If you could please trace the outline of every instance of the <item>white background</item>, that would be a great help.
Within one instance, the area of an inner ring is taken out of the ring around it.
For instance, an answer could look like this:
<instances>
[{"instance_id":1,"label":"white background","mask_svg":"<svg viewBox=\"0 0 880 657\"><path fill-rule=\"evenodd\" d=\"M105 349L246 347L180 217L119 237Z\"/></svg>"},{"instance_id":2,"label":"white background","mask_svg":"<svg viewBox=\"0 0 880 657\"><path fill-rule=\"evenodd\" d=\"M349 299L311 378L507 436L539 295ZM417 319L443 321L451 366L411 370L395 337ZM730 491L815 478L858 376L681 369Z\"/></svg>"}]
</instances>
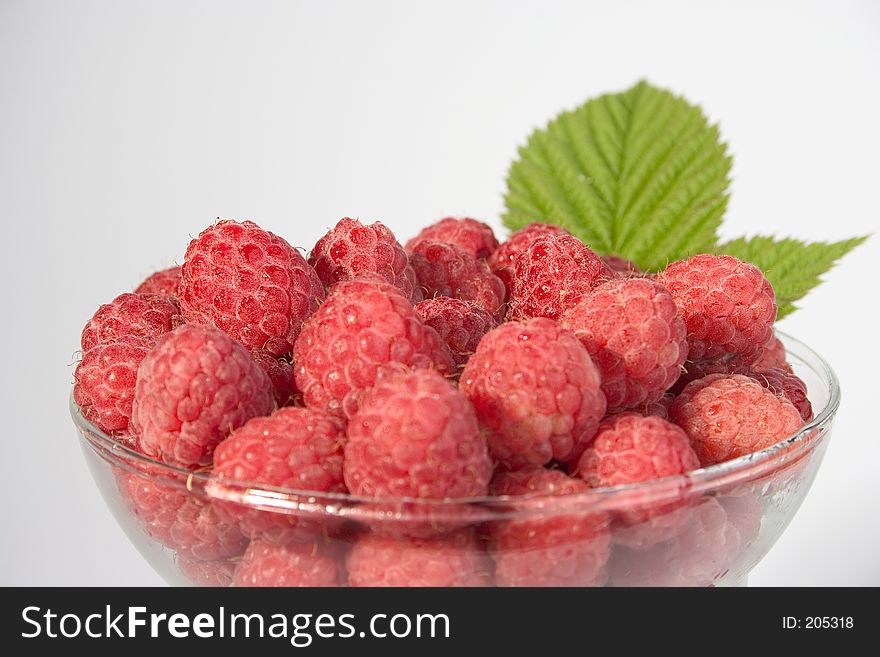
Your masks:
<instances>
[{"instance_id":1,"label":"white background","mask_svg":"<svg viewBox=\"0 0 880 657\"><path fill-rule=\"evenodd\" d=\"M218 216L253 219L306 249L343 214L385 222L404 239L422 225L447 214L470 213L499 228L506 167L531 129L591 96L627 87L642 77L686 95L719 121L735 155L734 184L724 235L761 231L820 240L873 232L880 224L880 2L450 2L22 2L0 1L0 217L3 371L0 383L5 432L0 471L3 506L0 584L161 584L160 580L127 542L92 484L66 406L80 329L98 305L137 284L148 272L179 260L189 238ZM844 398L833 439L815 486L788 531L751 577L752 585L880 585L880 437L878 433L877 276L880 236L847 258L782 326L829 358L843 381Z\"/></svg>"}]
</instances>

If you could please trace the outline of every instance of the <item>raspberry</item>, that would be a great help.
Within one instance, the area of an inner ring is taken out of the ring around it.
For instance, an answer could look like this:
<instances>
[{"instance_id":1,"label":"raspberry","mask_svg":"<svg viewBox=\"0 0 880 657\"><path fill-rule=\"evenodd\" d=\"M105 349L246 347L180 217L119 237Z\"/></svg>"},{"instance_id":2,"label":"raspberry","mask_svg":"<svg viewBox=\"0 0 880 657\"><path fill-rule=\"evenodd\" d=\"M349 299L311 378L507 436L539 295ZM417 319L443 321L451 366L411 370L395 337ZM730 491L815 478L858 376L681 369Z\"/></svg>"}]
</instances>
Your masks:
<instances>
[{"instance_id":1,"label":"raspberry","mask_svg":"<svg viewBox=\"0 0 880 657\"><path fill-rule=\"evenodd\" d=\"M362 396L358 411L350 418L344 465L345 480L352 494L376 497L445 499L484 496L492 473L492 464L474 412L466 397L434 370L416 370L411 372L390 374L379 378L374 388Z\"/></svg>"},{"instance_id":2,"label":"raspberry","mask_svg":"<svg viewBox=\"0 0 880 657\"><path fill-rule=\"evenodd\" d=\"M346 493L343 481L342 464L345 433L342 421L319 410L290 407L280 409L268 417L253 417L229 435L215 450L213 475L218 478L257 483L279 488L291 488L296 490Z\"/></svg>"},{"instance_id":3,"label":"raspberry","mask_svg":"<svg viewBox=\"0 0 880 657\"><path fill-rule=\"evenodd\" d=\"M182 268L179 295L183 317L189 323L215 326L251 349L263 349L273 355L279 356L289 353L303 322L317 306L323 296L323 288L316 274L300 254L284 240L249 221L241 222L223 220L205 229L188 246Z\"/></svg>"},{"instance_id":4,"label":"raspberry","mask_svg":"<svg viewBox=\"0 0 880 657\"><path fill-rule=\"evenodd\" d=\"M600 388L600 375L586 350L575 336L548 319L536 318L523 323L513 322L502 325L486 334L461 374L461 389L474 405L481 424L489 430L489 445L492 455L510 469L526 464L543 465L553 459L567 461L577 457L592 437L606 409L605 397Z\"/></svg>"},{"instance_id":5,"label":"raspberry","mask_svg":"<svg viewBox=\"0 0 880 657\"><path fill-rule=\"evenodd\" d=\"M127 335L143 338L148 345L152 345L157 338L170 331L180 322L179 310L175 302L161 296L149 294L125 293L118 296L110 303L102 305L84 327L81 337L81 348L86 351L99 344L113 341Z\"/></svg>"},{"instance_id":6,"label":"raspberry","mask_svg":"<svg viewBox=\"0 0 880 657\"><path fill-rule=\"evenodd\" d=\"M150 350L144 339L133 336L124 336L113 342L98 344L85 352L75 372L74 398L84 418L106 433L119 433L127 430L130 422L138 368Z\"/></svg>"},{"instance_id":7,"label":"raspberry","mask_svg":"<svg viewBox=\"0 0 880 657\"><path fill-rule=\"evenodd\" d=\"M690 383L674 401L670 409L670 418L686 431L703 467L749 454L768 447L793 434L802 426L803 422L799 412L788 400L768 390L751 378L741 375L714 374Z\"/></svg>"},{"instance_id":8,"label":"raspberry","mask_svg":"<svg viewBox=\"0 0 880 657\"><path fill-rule=\"evenodd\" d=\"M278 410L269 417L256 417L249 420L219 444L215 450L213 476L219 480L227 479L242 482L253 482L274 488L284 488L304 491L346 493L342 472L343 448L345 439L344 426L342 421L319 410L289 407ZM240 525L245 534L251 536L263 532L294 536L321 535L321 524L300 516L249 509L230 504L226 507L232 515L240 516Z\"/></svg>"},{"instance_id":9,"label":"raspberry","mask_svg":"<svg viewBox=\"0 0 880 657\"><path fill-rule=\"evenodd\" d=\"M293 382L293 367L284 357L276 357L262 350L255 350L250 353L255 361L267 375L272 385L275 402L278 407L282 407L297 400L299 394Z\"/></svg>"},{"instance_id":10,"label":"raspberry","mask_svg":"<svg viewBox=\"0 0 880 657\"><path fill-rule=\"evenodd\" d=\"M797 376L777 367L748 373L746 375L757 381L763 386L778 396L783 396L795 406L804 422L810 421L813 417L812 406L808 398L806 384Z\"/></svg>"},{"instance_id":11,"label":"raspberry","mask_svg":"<svg viewBox=\"0 0 880 657\"><path fill-rule=\"evenodd\" d=\"M417 538L395 537L369 533L362 536L354 544L346 560L350 587L481 587L491 586L491 561L482 549L471 530L465 529L435 538Z\"/></svg>"},{"instance_id":12,"label":"raspberry","mask_svg":"<svg viewBox=\"0 0 880 657\"><path fill-rule=\"evenodd\" d=\"M186 490L183 481L164 483L157 481L158 474L148 470L143 474L117 470L116 479L118 488L128 508L148 536L177 553L179 558L201 561L212 561L240 555L244 550L248 542L234 522L228 522L218 513L217 506Z\"/></svg>"},{"instance_id":13,"label":"raspberry","mask_svg":"<svg viewBox=\"0 0 880 657\"><path fill-rule=\"evenodd\" d=\"M490 226L484 223L471 218L456 218L448 217L426 227L414 238L406 243L406 252L412 252L413 248L422 240L428 239L455 245L463 249L475 259L487 259L498 247L498 242Z\"/></svg>"},{"instance_id":14,"label":"raspberry","mask_svg":"<svg viewBox=\"0 0 880 657\"><path fill-rule=\"evenodd\" d=\"M169 268L157 271L152 274L148 277L135 289L135 293L142 294L152 294L161 296L176 300L180 278L181 266L175 266Z\"/></svg>"},{"instance_id":15,"label":"raspberry","mask_svg":"<svg viewBox=\"0 0 880 657\"><path fill-rule=\"evenodd\" d=\"M503 281L508 292L512 289L516 260L537 238L548 235L553 236L570 234L560 227L552 224L533 223L513 233L505 242L501 243L488 259L488 263L492 271Z\"/></svg>"},{"instance_id":16,"label":"raspberry","mask_svg":"<svg viewBox=\"0 0 880 657\"><path fill-rule=\"evenodd\" d=\"M774 369L780 369L790 374L794 372L787 360L786 348L780 339L774 335L764 346L763 351L760 357L752 366L755 371Z\"/></svg>"},{"instance_id":17,"label":"raspberry","mask_svg":"<svg viewBox=\"0 0 880 657\"><path fill-rule=\"evenodd\" d=\"M267 376L243 347L216 328L184 324L162 338L143 361L139 369L132 414L132 425L142 452L172 465L188 468L210 465L215 446L230 432L243 424L252 417L269 414L273 407L272 386Z\"/></svg>"},{"instance_id":18,"label":"raspberry","mask_svg":"<svg viewBox=\"0 0 880 657\"><path fill-rule=\"evenodd\" d=\"M577 465L577 474L593 488L632 484L680 474L697 469L700 465L696 455L690 446L687 434L676 425L656 417L643 417L631 412L608 417L601 423L592 444L582 455Z\"/></svg>"},{"instance_id":19,"label":"raspberry","mask_svg":"<svg viewBox=\"0 0 880 657\"><path fill-rule=\"evenodd\" d=\"M629 412L606 418L600 425L593 444L585 451L576 465L574 472L592 487L605 487L627 485L681 474L699 468L699 461L690 446L687 435L677 426L658 417L644 417ZM616 543L638 549L645 549L674 535L689 518L690 510L681 495L680 484L671 482L666 485L656 483L651 491L630 490L620 498L613 526L613 538Z\"/></svg>"},{"instance_id":20,"label":"raspberry","mask_svg":"<svg viewBox=\"0 0 880 657\"><path fill-rule=\"evenodd\" d=\"M203 587L227 587L231 585L236 564L233 560L199 561L177 557L176 562L179 570L192 585Z\"/></svg>"},{"instance_id":21,"label":"raspberry","mask_svg":"<svg viewBox=\"0 0 880 657\"><path fill-rule=\"evenodd\" d=\"M415 302L421 299L416 277L406 252L389 229L379 221L367 226L357 220L345 217L341 220L315 244L309 257L309 263L313 266L324 286L328 289L339 282L350 280L363 272L373 272L381 276L384 280L400 289L407 298Z\"/></svg>"},{"instance_id":22,"label":"raspberry","mask_svg":"<svg viewBox=\"0 0 880 657\"><path fill-rule=\"evenodd\" d=\"M587 350L601 373L602 385L610 413L653 403L678 379L687 354L686 330L675 303L666 289L654 281L638 278L618 278L602 283L563 313L560 324L576 335Z\"/></svg>"},{"instance_id":23,"label":"raspberry","mask_svg":"<svg viewBox=\"0 0 880 657\"><path fill-rule=\"evenodd\" d=\"M323 409L338 415L350 415L356 410L358 394L374 385L380 369L391 366L434 368L445 374L454 371L452 357L437 332L424 324L401 291L375 275L362 275L353 280L337 284L317 312L306 322L294 348L295 378L307 406Z\"/></svg>"},{"instance_id":24,"label":"raspberry","mask_svg":"<svg viewBox=\"0 0 880 657\"><path fill-rule=\"evenodd\" d=\"M725 573L738 555L741 541L738 530L728 520L724 508L713 498L706 498L693 511L690 522L684 526L681 532L669 541L658 545L647 552L635 552L623 549L617 551L611 565L611 582L613 586L696 586L703 587L711 585Z\"/></svg>"},{"instance_id":25,"label":"raspberry","mask_svg":"<svg viewBox=\"0 0 880 657\"><path fill-rule=\"evenodd\" d=\"M590 490L584 482L570 477L558 470L547 470L540 467L531 466L521 470L497 475L492 483L491 491L493 495L528 496L521 504L515 500L511 503L513 519L499 521L489 526L489 551L495 563L495 583L500 586L602 586L605 581L605 566L609 553L609 535L607 517L601 513L585 513L577 508L577 499L567 501L564 497Z\"/></svg>"},{"instance_id":26,"label":"raspberry","mask_svg":"<svg viewBox=\"0 0 880 657\"><path fill-rule=\"evenodd\" d=\"M545 317L558 320L562 313L603 280L612 277L612 273L597 254L575 237L567 235L547 236L537 238L516 260L513 286L510 296L508 319L525 319L533 317Z\"/></svg>"},{"instance_id":27,"label":"raspberry","mask_svg":"<svg viewBox=\"0 0 880 657\"><path fill-rule=\"evenodd\" d=\"M232 585L236 587L336 587L342 583L341 565L337 547L320 540L304 543L289 543L280 545L253 539L235 570Z\"/></svg>"},{"instance_id":28,"label":"raspberry","mask_svg":"<svg viewBox=\"0 0 880 657\"><path fill-rule=\"evenodd\" d=\"M640 277L645 276L645 273L635 262L619 256L610 255L606 256L601 256L602 260L611 271L621 277Z\"/></svg>"},{"instance_id":29,"label":"raspberry","mask_svg":"<svg viewBox=\"0 0 880 657\"><path fill-rule=\"evenodd\" d=\"M483 335L496 326L495 319L483 309L471 303L457 299L441 296L423 301L415 305L415 310L427 325L434 328L449 348L456 366L461 368L474 352Z\"/></svg>"},{"instance_id":30,"label":"raspberry","mask_svg":"<svg viewBox=\"0 0 880 657\"><path fill-rule=\"evenodd\" d=\"M717 358L730 353L742 356L744 365L749 365L759 358L763 347L772 335L772 326L777 310L774 291L759 269L732 256L703 254L689 259L673 262L655 278L667 287L681 310L688 330L689 360L694 361Z\"/></svg>"},{"instance_id":31,"label":"raspberry","mask_svg":"<svg viewBox=\"0 0 880 657\"><path fill-rule=\"evenodd\" d=\"M425 297L446 296L468 301L480 307L494 317L500 317L503 313L505 293L503 282L489 270L488 266L484 261L475 259L463 249L455 245L428 239L422 239L412 249L410 259Z\"/></svg>"}]
</instances>

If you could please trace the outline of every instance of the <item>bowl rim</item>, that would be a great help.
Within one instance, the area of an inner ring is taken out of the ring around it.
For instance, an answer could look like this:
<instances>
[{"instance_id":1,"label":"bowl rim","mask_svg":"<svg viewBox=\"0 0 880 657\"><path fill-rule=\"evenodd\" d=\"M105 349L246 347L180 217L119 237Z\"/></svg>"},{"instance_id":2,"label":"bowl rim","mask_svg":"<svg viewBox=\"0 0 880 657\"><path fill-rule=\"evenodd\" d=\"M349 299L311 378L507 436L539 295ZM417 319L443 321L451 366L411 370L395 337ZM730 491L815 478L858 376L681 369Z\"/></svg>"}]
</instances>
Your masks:
<instances>
[{"instance_id":1,"label":"bowl rim","mask_svg":"<svg viewBox=\"0 0 880 657\"><path fill-rule=\"evenodd\" d=\"M310 507L319 507L323 512L347 516L346 507L358 507L372 514L387 515L389 509L409 509L423 507L432 511L447 509L459 517L463 507L469 505L509 507L514 501L518 509L534 501L534 510L540 510L549 496L543 493L514 496L484 496L440 499L371 497L270 486L256 482L214 478L209 468L193 471L164 463L138 452L110 436L83 417L71 391L69 402L70 413L81 437L99 456L128 471L152 479L160 479L171 485L185 485L188 491L201 491L209 497L270 509L308 511ZM613 509L624 500L657 503L681 498L683 494L701 494L765 475L781 468L783 464L794 461L820 443L840 404L840 385L836 374L828 362L807 345L778 329L774 334L782 340L788 354L814 371L827 387L828 399L823 408L795 433L762 450L686 473L630 484L589 489L564 496L566 507L587 505L598 510ZM553 507L559 513L557 495Z\"/></svg>"}]
</instances>

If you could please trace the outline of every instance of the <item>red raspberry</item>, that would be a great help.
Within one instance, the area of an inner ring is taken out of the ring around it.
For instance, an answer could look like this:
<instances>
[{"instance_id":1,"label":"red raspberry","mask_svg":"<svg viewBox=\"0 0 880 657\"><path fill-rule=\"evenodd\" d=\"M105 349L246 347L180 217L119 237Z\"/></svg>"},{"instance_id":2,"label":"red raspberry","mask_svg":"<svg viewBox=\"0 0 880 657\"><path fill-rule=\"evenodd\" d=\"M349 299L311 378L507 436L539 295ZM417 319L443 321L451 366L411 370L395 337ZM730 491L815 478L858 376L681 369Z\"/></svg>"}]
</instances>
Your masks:
<instances>
[{"instance_id":1,"label":"red raspberry","mask_svg":"<svg viewBox=\"0 0 880 657\"><path fill-rule=\"evenodd\" d=\"M661 586L668 587L677 586L704 587L709 586L724 575L738 555L741 541L738 530L728 520L724 508L713 498L706 498L692 513L690 522L683 527L682 531L669 541L658 545L647 552L636 552L620 548L616 553L611 565L611 582L613 586Z\"/></svg>"},{"instance_id":2,"label":"red raspberry","mask_svg":"<svg viewBox=\"0 0 880 657\"><path fill-rule=\"evenodd\" d=\"M207 228L189 244L182 267L179 298L184 319L189 323L215 326L251 349L262 349L277 356L289 353L303 322L317 306L323 297L323 288L316 274L300 254L284 240L249 221L241 222L223 220Z\"/></svg>"},{"instance_id":3,"label":"red raspberry","mask_svg":"<svg viewBox=\"0 0 880 657\"><path fill-rule=\"evenodd\" d=\"M416 301L421 299L416 277L406 252L389 229L379 221L367 226L357 220L345 217L341 220L314 245L308 260L327 289L339 282L350 280L361 273L372 272L381 276L384 280L400 289L407 298Z\"/></svg>"},{"instance_id":4,"label":"red raspberry","mask_svg":"<svg viewBox=\"0 0 880 657\"><path fill-rule=\"evenodd\" d=\"M447 297L441 296L422 301L415 306L415 310L427 325L434 328L449 348L456 366L461 368L474 352L483 335L496 326L495 319L483 309L469 302Z\"/></svg>"},{"instance_id":5,"label":"red raspberry","mask_svg":"<svg viewBox=\"0 0 880 657\"><path fill-rule=\"evenodd\" d=\"M498 247L498 242L490 226L484 223L471 218L456 218L448 217L426 227L414 238L407 242L406 247L407 252L411 252L421 240L428 239L456 245L464 250L475 259L487 259Z\"/></svg>"},{"instance_id":6,"label":"red raspberry","mask_svg":"<svg viewBox=\"0 0 880 657\"><path fill-rule=\"evenodd\" d=\"M438 499L485 496L492 471L485 440L481 434L475 413L467 398L437 372L425 369L381 376L373 388L362 396L358 411L350 418L344 465L345 481L353 494L374 497Z\"/></svg>"},{"instance_id":7,"label":"red raspberry","mask_svg":"<svg viewBox=\"0 0 880 657\"><path fill-rule=\"evenodd\" d=\"M271 382L275 401L278 407L282 407L297 400L299 394L295 387L293 380L293 368L290 362L284 357L276 357L262 350L254 350L251 354L256 362L266 374Z\"/></svg>"},{"instance_id":8,"label":"red raspberry","mask_svg":"<svg viewBox=\"0 0 880 657\"><path fill-rule=\"evenodd\" d=\"M619 256L609 255L607 256L600 256L602 260L610 270L619 276L624 277L645 277L645 273L635 262Z\"/></svg>"},{"instance_id":9,"label":"red raspberry","mask_svg":"<svg viewBox=\"0 0 880 657\"><path fill-rule=\"evenodd\" d=\"M746 375L757 381L763 386L778 396L782 396L792 403L799 412L805 423L813 418L812 406L807 396L807 386L800 378L781 369L775 368L747 373Z\"/></svg>"},{"instance_id":10,"label":"red raspberry","mask_svg":"<svg viewBox=\"0 0 880 657\"><path fill-rule=\"evenodd\" d=\"M512 290L515 264L518 257L539 237L549 235L553 236L570 234L560 227L552 224L533 223L513 233L505 242L501 243L488 259L488 263L492 271L503 280L508 292Z\"/></svg>"},{"instance_id":11,"label":"red raspberry","mask_svg":"<svg viewBox=\"0 0 880 657\"><path fill-rule=\"evenodd\" d=\"M81 345L84 352L99 344L113 341L127 335L143 338L146 344L152 345L157 338L170 331L180 322L179 310L175 302L161 296L149 294L125 293L116 297L111 303L102 305L84 327L81 337Z\"/></svg>"},{"instance_id":12,"label":"red raspberry","mask_svg":"<svg viewBox=\"0 0 880 657\"><path fill-rule=\"evenodd\" d=\"M593 488L627 485L681 474L699 468L699 460L690 445L687 434L676 425L656 417L643 417L631 412L608 417L601 423L592 444L582 455L577 465L577 474Z\"/></svg>"},{"instance_id":13,"label":"red raspberry","mask_svg":"<svg viewBox=\"0 0 880 657\"><path fill-rule=\"evenodd\" d=\"M117 433L126 431L129 427L138 369L149 351L144 339L133 336L123 336L116 341L97 345L86 351L75 372L74 398L84 418L106 433Z\"/></svg>"},{"instance_id":14,"label":"red raspberry","mask_svg":"<svg viewBox=\"0 0 880 657\"><path fill-rule=\"evenodd\" d=\"M602 376L602 389L606 397L609 412L613 413L657 401L678 378L687 354L686 330L672 297L663 286L651 280L638 278L616 278L603 283L585 295L565 312L560 321L561 325L576 335L590 354Z\"/></svg>"},{"instance_id":15,"label":"red raspberry","mask_svg":"<svg viewBox=\"0 0 880 657\"><path fill-rule=\"evenodd\" d=\"M600 375L586 350L576 337L551 320L536 318L524 323L513 322L502 325L486 334L462 373L460 387L474 405L482 425L489 430L489 445L492 455L510 469L526 464L543 465L554 459L566 461L576 458L594 435L596 428L606 409L605 397L600 388Z\"/></svg>"},{"instance_id":16,"label":"red raspberry","mask_svg":"<svg viewBox=\"0 0 880 657\"><path fill-rule=\"evenodd\" d=\"M607 517L602 513L585 513L578 508L578 501L565 498L590 489L582 480L572 478L560 471L531 466L521 470L497 475L491 485L492 495L527 496L521 503L513 500L511 519L496 522L489 526L489 551L495 563L495 579L498 586L602 586L605 581L605 565L608 559L610 542Z\"/></svg>"},{"instance_id":17,"label":"red raspberry","mask_svg":"<svg viewBox=\"0 0 880 657\"><path fill-rule=\"evenodd\" d=\"M605 418L600 425L593 444L585 451L576 465L575 472L592 487L604 487L628 485L681 474L699 468L699 462L689 444L687 435L677 426L658 417L644 417L629 412ZM638 549L644 549L669 538L677 532L691 515L686 500L681 497L681 485L675 481L666 485L656 484L651 491L631 490L620 498L615 520L613 540L617 543Z\"/></svg>"},{"instance_id":18,"label":"red raspberry","mask_svg":"<svg viewBox=\"0 0 880 657\"><path fill-rule=\"evenodd\" d=\"M234 560L200 561L177 557L176 562L179 570L190 584L201 587L227 587L231 585L236 564Z\"/></svg>"},{"instance_id":19,"label":"red raspberry","mask_svg":"<svg viewBox=\"0 0 880 657\"><path fill-rule=\"evenodd\" d=\"M181 266L175 266L169 268L157 271L152 274L148 277L135 289L135 293L142 294L153 294L177 300L177 292L180 280Z\"/></svg>"},{"instance_id":20,"label":"red raspberry","mask_svg":"<svg viewBox=\"0 0 880 657\"><path fill-rule=\"evenodd\" d=\"M468 301L480 307L494 317L500 317L503 313L505 293L503 282L489 270L488 266L484 261L475 259L463 249L455 245L428 239L422 239L412 249L410 259L425 297L446 296Z\"/></svg>"},{"instance_id":21,"label":"red raspberry","mask_svg":"<svg viewBox=\"0 0 880 657\"><path fill-rule=\"evenodd\" d=\"M714 374L688 384L670 407L670 416L688 435L702 465L706 466L742 456L764 449L795 433L803 424L800 412L786 399L768 390L756 381L746 376Z\"/></svg>"},{"instance_id":22,"label":"red raspberry","mask_svg":"<svg viewBox=\"0 0 880 657\"><path fill-rule=\"evenodd\" d=\"M219 444L215 450L213 476L219 480L227 479L242 482L253 482L265 486L306 491L344 493L346 489L343 480L342 466L345 431L342 421L319 410L289 407L280 409L268 417L256 417L249 420ZM232 504L227 507L231 514L240 517L240 525L245 534L250 536L263 532L273 532L287 536L312 536L321 534L321 525L302 516L247 509Z\"/></svg>"},{"instance_id":23,"label":"red raspberry","mask_svg":"<svg viewBox=\"0 0 880 657\"><path fill-rule=\"evenodd\" d=\"M346 561L349 577L349 585L356 587L481 587L491 586L491 561L482 549L471 530L461 530L436 538L417 538L395 537L370 533L365 534L354 543Z\"/></svg>"},{"instance_id":24,"label":"red raspberry","mask_svg":"<svg viewBox=\"0 0 880 657\"><path fill-rule=\"evenodd\" d=\"M225 520L214 504L185 489L183 480L173 483L163 483L158 480L159 468L152 468L141 474L118 470L116 474L117 486L127 506L147 535L158 542L176 552L179 558L201 561L211 561L236 556L243 552L247 544L247 539L239 530L236 523Z\"/></svg>"},{"instance_id":25,"label":"red raspberry","mask_svg":"<svg viewBox=\"0 0 880 657\"><path fill-rule=\"evenodd\" d=\"M579 240L571 235L538 237L516 260L513 286L510 297L508 319L525 319L533 317L545 317L556 320L571 306L603 280L612 277L612 273L597 254Z\"/></svg>"},{"instance_id":26,"label":"red raspberry","mask_svg":"<svg viewBox=\"0 0 880 657\"><path fill-rule=\"evenodd\" d=\"M785 347L781 340L774 335L769 342L764 345L763 351L760 357L753 365L753 369L756 371L772 369L780 369L790 374L793 373L791 366L787 361L787 355Z\"/></svg>"},{"instance_id":27,"label":"red raspberry","mask_svg":"<svg viewBox=\"0 0 880 657\"><path fill-rule=\"evenodd\" d=\"M380 369L391 366L435 368L442 373L451 373L454 369L451 354L435 330L425 325L400 290L375 275L362 275L355 279L336 285L320 308L306 323L294 349L295 377L298 388L303 392L306 405L340 415L350 415L356 410L358 394L374 385Z\"/></svg>"},{"instance_id":28,"label":"red raspberry","mask_svg":"<svg viewBox=\"0 0 880 657\"><path fill-rule=\"evenodd\" d=\"M759 358L763 347L772 335L772 325L777 313L774 290L759 269L732 256L703 254L688 259L674 262L656 276L657 280L667 287L681 310L688 330L689 359L693 361L718 358L727 354L740 354L745 365L749 365Z\"/></svg>"},{"instance_id":29,"label":"red raspberry","mask_svg":"<svg viewBox=\"0 0 880 657\"><path fill-rule=\"evenodd\" d=\"M341 561L337 546L318 540L306 543L289 543L281 545L253 539L235 570L232 585L236 587L336 587L342 583Z\"/></svg>"},{"instance_id":30,"label":"red raspberry","mask_svg":"<svg viewBox=\"0 0 880 657\"><path fill-rule=\"evenodd\" d=\"M214 447L231 431L242 425L251 417L270 414L274 405L271 382L244 347L214 327L183 325L162 338L142 362L138 375L132 414L132 425L142 452L167 463L187 468L211 465Z\"/></svg>"}]
</instances>

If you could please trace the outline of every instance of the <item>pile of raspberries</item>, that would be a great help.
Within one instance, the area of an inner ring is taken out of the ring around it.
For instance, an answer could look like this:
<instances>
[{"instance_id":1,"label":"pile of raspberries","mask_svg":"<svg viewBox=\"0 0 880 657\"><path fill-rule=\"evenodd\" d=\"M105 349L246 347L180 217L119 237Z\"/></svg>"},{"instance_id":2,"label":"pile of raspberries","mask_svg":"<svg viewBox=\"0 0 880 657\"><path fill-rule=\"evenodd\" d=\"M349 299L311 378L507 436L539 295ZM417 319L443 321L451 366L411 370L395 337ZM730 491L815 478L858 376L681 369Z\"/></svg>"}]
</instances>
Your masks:
<instances>
[{"instance_id":1,"label":"pile of raspberries","mask_svg":"<svg viewBox=\"0 0 880 657\"><path fill-rule=\"evenodd\" d=\"M84 418L146 458L137 467L115 469L119 491L147 534L174 551L180 568L196 584L249 586L565 586L710 584L757 535L761 520L760 500L746 495L644 502L636 496L620 512L599 512L577 504L590 490L675 476L761 450L794 433L813 416L804 383L793 373L773 326L777 311L773 289L760 270L731 256L699 254L651 275L623 258L601 256L556 225L531 224L499 243L489 226L471 218L444 218L402 246L386 226L345 218L317 242L307 258L280 237L249 221L219 220L190 242L182 265L158 272L97 310L81 333L82 358L76 369L74 397ZM259 509L185 490L186 471L207 472L213 491L235 483L365 497L362 522ZM516 512L492 522L469 522L469 499L497 496Z\"/></svg>"}]
</instances>

